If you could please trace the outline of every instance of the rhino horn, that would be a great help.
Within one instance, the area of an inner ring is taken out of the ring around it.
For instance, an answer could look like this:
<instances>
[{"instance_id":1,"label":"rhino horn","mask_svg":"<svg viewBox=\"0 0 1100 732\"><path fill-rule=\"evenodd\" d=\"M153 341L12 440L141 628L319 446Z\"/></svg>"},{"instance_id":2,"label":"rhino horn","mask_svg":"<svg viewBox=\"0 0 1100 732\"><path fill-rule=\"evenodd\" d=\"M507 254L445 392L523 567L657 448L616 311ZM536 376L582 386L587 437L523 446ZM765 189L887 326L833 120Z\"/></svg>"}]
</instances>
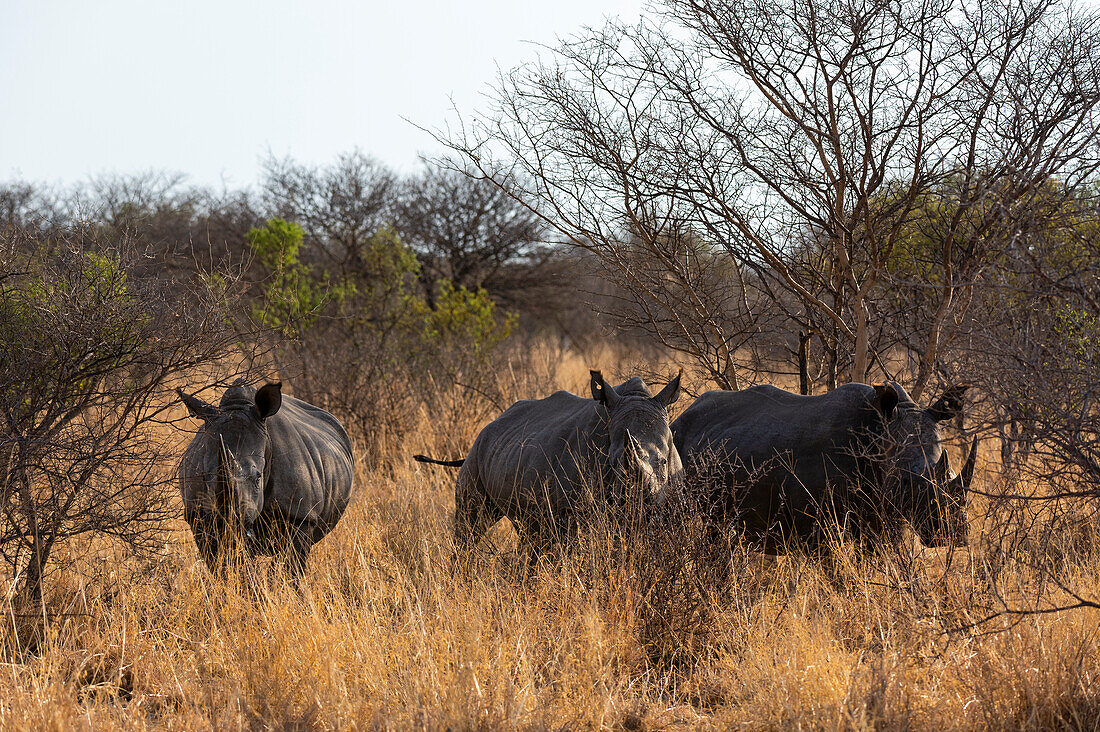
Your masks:
<instances>
[{"instance_id":1,"label":"rhino horn","mask_svg":"<svg viewBox=\"0 0 1100 732\"><path fill-rule=\"evenodd\" d=\"M628 430L625 433L623 450L621 460L621 467L626 470L628 474L637 476L645 463L645 455L640 443Z\"/></svg>"},{"instance_id":2,"label":"rhino horn","mask_svg":"<svg viewBox=\"0 0 1100 732\"><path fill-rule=\"evenodd\" d=\"M950 480L950 471L947 453L945 450L941 452L941 456L934 468L933 474L937 484L942 485Z\"/></svg>"},{"instance_id":3,"label":"rhino horn","mask_svg":"<svg viewBox=\"0 0 1100 732\"><path fill-rule=\"evenodd\" d=\"M974 436L968 456L965 462L961 473L951 481L952 487L961 493L969 489L972 479L976 463L976 458L978 439Z\"/></svg>"},{"instance_id":4,"label":"rhino horn","mask_svg":"<svg viewBox=\"0 0 1100 732\"><path fill-rule=\"evenodd\" d=\"M221 454L221 463L227 468L231 470L236 469L238 466L236 459L226 446L223 437L219 434L219 439Z\"/></svg>"},{"instance_id":5,"label":"rhino horn","mask_svg":"<svg viewBox=\"0 0 1100 732\"><path fill-rule=\"evenodd\" d=\"M235 472L237 467L236 460L226 446L223 438L219 434L219 457L217 467L217 480L219 493L224 496L231 496L235 495Z\"/></svg>"},{"instance_id":6,"label":"rhino horn","mask_svg":"<svg viewBox=\"0 0 1100 732\"><path fill-rule=\"evenodd\" d=\"M640 459L642 454L641 446L638 440L627 430L625 432L625 449L627 454L634 459Z\"/></svg>"}]
</instances>

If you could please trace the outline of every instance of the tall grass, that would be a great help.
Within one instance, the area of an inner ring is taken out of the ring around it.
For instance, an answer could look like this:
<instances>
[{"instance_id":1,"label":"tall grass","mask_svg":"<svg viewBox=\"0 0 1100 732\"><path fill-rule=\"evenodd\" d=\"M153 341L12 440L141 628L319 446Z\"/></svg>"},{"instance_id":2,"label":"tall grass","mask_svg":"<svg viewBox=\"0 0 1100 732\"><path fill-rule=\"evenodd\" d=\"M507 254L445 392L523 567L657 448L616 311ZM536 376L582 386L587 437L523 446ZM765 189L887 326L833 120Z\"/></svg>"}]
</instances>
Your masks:
<instances>
[{"instance_id":1,"label":"tall grass","mask_svg":"<svg viewBox=\"0 0 1100 732\"><path fill-rule=\"evenodd\" d=\"M12 629L25 620L9 613L0 678L0 729L159 728L187 729L474 728L630 729L691 728L940 729L1100 729L1100 618L1090 610L1001 618L974 626L1002 595L1027 606L1058 601L1060 590L1044 576L1082 593L1100 594L1100 557L1074 535L1057 552L1040 516L1029 531L1057 563L1056 575L1043 574L1016 552L994 551L999 523L986 518L985 502L975 498L971 549L952 554L907 545L897 552L871 556L841 551L828 564L800 557L766 558L732 545L723 557L723 572L692 547L690 529L632 537L598 524L586 530L576 550L529 565L506 522L495 529L471 566L457 571L451 560L450 533L454 472L411 463L406 455L423 450L451 457L473 439L482 423L423 415L412 444L389 445L390 460L358 471L358 496L336 531L314 549L301 591L276 579L256 584L223 584L209 577L181 520L171 527L159 558L132 562L96 543L71 547L66 569L52 579L49 602L58 614L42 647L34 654L21 652ZM568 387L583 394L587 364L567 360L534 374L508 374L516 398ZM991 467L977 478L993 489L997 472Z\"/></svg>"}]
</instances>

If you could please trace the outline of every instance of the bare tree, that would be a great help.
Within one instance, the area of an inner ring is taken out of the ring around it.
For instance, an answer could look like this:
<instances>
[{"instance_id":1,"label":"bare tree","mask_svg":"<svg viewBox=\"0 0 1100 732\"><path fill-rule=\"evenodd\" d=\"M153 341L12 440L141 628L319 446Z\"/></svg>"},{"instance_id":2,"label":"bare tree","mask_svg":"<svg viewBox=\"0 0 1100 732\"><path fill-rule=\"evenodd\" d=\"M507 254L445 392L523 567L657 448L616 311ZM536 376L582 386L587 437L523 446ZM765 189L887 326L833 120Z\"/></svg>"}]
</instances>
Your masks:
<instances>
[{"instance_id":1,"label":"bare tree","mask_svg":"<svg viewBox=\"0 0 1100 732\"><path fill-rule=\"evenodd\" d=\"M1059 215L1038 223L1034 230L1022 232L1013 249L1005 254L997 271L997 287L989 287L976 294L975 321L968 324L968 348L960 351L961 365L973 374L991 406L991 424L1000 430L1006 467L1037 479L1048 493L1100 498L1100 346L1100 230L1096 201L1084 199L1062 205Z\"/></svg>"},{"instance_id":2,"label":"bare tree","mask_svg":"<svg viewBox=\"0 0 1100 732\"><path fill-rule=\"evenodd\" d=\"M102 241L113 241L133 251L132 274L198 281L205 272L242 266L246 260L244 238L248 231L262 220L248 191L224 191L219 193L186 184L184 176L148 172L131 175L99 175L85 184L57 190L16 181L0 186L0 234L10 242L20 239L34 249L58 240L77 247L84 238L93 249Z\"/></svg>"},{"instance_id":3,"label":"bare tree","mask_svg":"<svg viewBox=\"0 0 1100 732\"><path fill-rule=\"evenodd\" d=\"M36 238L57 225L62 217L54 192L45 187L21 181L12 181L0 185L0 236L10 241L20 238L29 239Z\"/></svg>"},{"instance_id":4,"label":"bare tree","mask_svg":"<svg viewBox=\"0 0 1100 732\"><path fill-rule=\"evenodd\" d=\"M261 186L265 207L270 214L300 224L307 231L309 248L322 253L329 266L336 265L349 272L361 267L372 236L384 225L392 222L392 208L398 182L393 173L358 150L341 156L334 164L324 167L300 165L289 159L281 160L270 158L263 164L264 174Z\"/></svg>"},{"instance_id":5,"label":"bare tree","mask_svg":"<svg viewBox=\"0 0 1100 732\"><path fill-rule=\"evenodd\" d=\"M133 276L129 258L116 249L54 242L31 253L5 240L0 262L0 555L19 583L18 593L33 613L44 617L43 581L55 547L66 540L89 532L111 536L139 552L151 548L160 537L169 507L166 487L175 474L174 442L163 427L173 402L168 387L223 358L237 341L223 326L224 291L180 290L178 285Z\"/></svg>"},{"instance_id":6,"label":"bare tree","mask_svg":"<svg viewBox=\"0 0 1100 732\"><path fill-rule=\"evenodd\" d=\"M561 269L555 249L546 243L546 228L541 219L522 202L489 181L470 175L454 160L440 165L429 164L421 173L405 181L396 208L396 227L404 242L413 248L420 262L420 278L430 301L438 281L444 280L471 290L482 288L505 307L526 312L545 312L561 301L562 283L557 279Z\"/></svg>"},{"instance_id":7,"label":"bare tree","mask_svg":"<svg viewBox=\"0 0 1100 732\"><path fill-rule=\"evenodd\" d=\"M249 229L260 221L260 215L247 192L225 192L220 195L203 188L187 185L184 175L148 172L129 176L100 176L92 179L88 185L71 191L66 199L70 235L73 226L81 226L92 231L96 240L124 242L142 256L131 264L141 268L141 275L154 273L180 279L195 279L207 271L242 264L245 259L244 237Z\"/></svg>"},{"instance_id":8,"label":"bare tree","mask_svg":"<svg viewBox=\"0 0 1100 732\"><path fill-rule=\"evenodd\" d=\"M731 3L666 0L655 19L632 25L616 23L553 49L553 59L520 68L500 80L496 109L465 126L449 141L487 178L499 181L501 168L532 182L521 192L565 239L600 255L628 280L623 248L643 248L666 272L680 312L694 312L688 331L706 336L707 344L688 348L692 356L721 349L722 370L700 363L720 382L735 384L743 362L736 345L771 305L783 308L794 330L810 330L832 350L836 362L830 375L863 381L901 335L881 332L878 314L893 307L886 294L903 287L922 290L933 317L903 338L916 355L916 397L932 379L950 338L948 324L961 318L970 301L967 294L1031 210L1045 183L1055 177L1070 189L1089 183L1098 162L1095 107L1100 95L1096 13L1059 0L864 1L852 3L770 0ZM699 276L681 276L662 244L688 230L715 256L728 257L747 291L730 313L728 297L690 286ZM931 197L951 210L938 223L928 254L938 275L931 283L890 271ZM655 333L683 326L667 315L649 324ZM666 309L661 299L644 295L654 310Z\"/></svg>"}]
</instances>

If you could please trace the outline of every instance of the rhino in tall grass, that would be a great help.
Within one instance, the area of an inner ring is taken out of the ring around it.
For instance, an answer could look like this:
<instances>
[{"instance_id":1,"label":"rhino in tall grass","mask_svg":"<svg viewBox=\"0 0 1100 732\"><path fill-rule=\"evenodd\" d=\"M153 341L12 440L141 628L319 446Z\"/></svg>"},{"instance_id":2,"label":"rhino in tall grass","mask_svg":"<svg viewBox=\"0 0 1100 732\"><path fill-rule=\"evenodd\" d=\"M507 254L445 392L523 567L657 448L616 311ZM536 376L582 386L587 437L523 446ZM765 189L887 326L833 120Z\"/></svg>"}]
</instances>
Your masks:
<instances>
[{"instance_id":1,"label":"rhino in tall grass","mask_svg":"<svg viewBox=\"0 0 1100 732\"><path fill-rule=\"evenodd\" d=\"M679 374L654 397L640 378L635 377L615 387L606 383L599 371L591 371L592 400L561 390L546 398L517 402L481 431L464 460L439 461L417 454L416 460L462 468L456 482L454 536L457 553L468 552L500 518L508 517L534 547L569 537L577 527L578 508L591 499L617 504L636 494L646 499L658 499L670 482L678 479L683 470L669 427L667 408L677 400L681 386Z\"/></svg>"},{"instance_id":2,"label":"rhino in tall grass","mask_svg":"<svg viewBox=\"0 0 1100 732\"><path fill-rule=\"evenodd\" d=\"M225 391L218 407L178 390L179 395L191 415L204 423L186 450L178 472L186 520L190 523L200 555L214 572L228 550L238 545L252 554L281 556L293 577L302 574L311 547L332 530L346 509L353 489L353 457L349 437L337 419L320 408L282 394L280 383L269 383L258 390L239 381Z\"/></svg>"},{"instance_id":3,"label":"rhino in tall grass","mask_svg":"<svg viewBox=\"0 0 1100 732\"><path fill-rule=\"evenodd\" d=\"M896 540L904 521L911 524L925 545L965 545L967 540L966 493L974 471L976 438L960 475L952 474L939 425L960 414L965 386L948 389L930 408L920 408L898 383L882 385L846 384L824 395L800 396L769 385L737 391L713 391L703 394L671 425L676 445L687 467L689 491L710 493L713 509L737 526L746 538L773 553L784 551L790 540L820 547L836 528L844 535L860 540Z\"/></svg>"}]
</instances>

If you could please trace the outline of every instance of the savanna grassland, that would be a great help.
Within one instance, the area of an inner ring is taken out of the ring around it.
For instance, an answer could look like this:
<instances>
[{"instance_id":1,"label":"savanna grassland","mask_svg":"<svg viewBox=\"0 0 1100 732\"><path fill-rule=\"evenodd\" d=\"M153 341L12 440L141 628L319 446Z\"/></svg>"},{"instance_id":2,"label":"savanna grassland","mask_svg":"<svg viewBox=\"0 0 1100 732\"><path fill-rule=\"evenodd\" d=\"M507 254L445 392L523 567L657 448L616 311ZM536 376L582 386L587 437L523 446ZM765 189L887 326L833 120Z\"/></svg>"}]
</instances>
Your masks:
<instances>
[{"instance_id":1,"label":"savanna grassland","mask_svg":"<svg viewBox=\"0 0 1100 732\"><path fill-rule=\"evenodd\" d=\"M505 521L466 572L453 570L450 539L454 471L413 464L412 451L451 457L471 441L486 419L462 411L456 394L453 411L423 415L409 438L378 448L385 458L357 467L357 496L337 529L315 548L300 591L277 577L227 585L210 577L181 518L173 521L158 556L138 561L102 540L66 545L45 592L54 619L35 653L20 648L16 630L30 622L10 606L0 678L0 729L190 729L481 728L616 729L735 728L760 729L1092 729L1100 726L1100 617L1093 608L985 618L999 609L1044 609L1069 600L1059 585L1089 597L1100 595L1100 561L1084 520L1080 532L1043 533L1053 524L1037 509L971 497L971 545L965 550L921 549L915 541L894 552L869 557L842 550L830 563L800 557L766 558L732 546L724 580L702 567L709 559L663 535L621 538L596 523L573 552L529 567ZM573 354L504 374L508 399L545 394L560 386L583 394L589 365ZM997 464L984 452L974 487L990 493L1000 479ZM629 371L628 360L605 355L600 366L618 377ZM1008 514L1016 517L1012 552L1004 551Z\"/></svg>"}]
</instances>

